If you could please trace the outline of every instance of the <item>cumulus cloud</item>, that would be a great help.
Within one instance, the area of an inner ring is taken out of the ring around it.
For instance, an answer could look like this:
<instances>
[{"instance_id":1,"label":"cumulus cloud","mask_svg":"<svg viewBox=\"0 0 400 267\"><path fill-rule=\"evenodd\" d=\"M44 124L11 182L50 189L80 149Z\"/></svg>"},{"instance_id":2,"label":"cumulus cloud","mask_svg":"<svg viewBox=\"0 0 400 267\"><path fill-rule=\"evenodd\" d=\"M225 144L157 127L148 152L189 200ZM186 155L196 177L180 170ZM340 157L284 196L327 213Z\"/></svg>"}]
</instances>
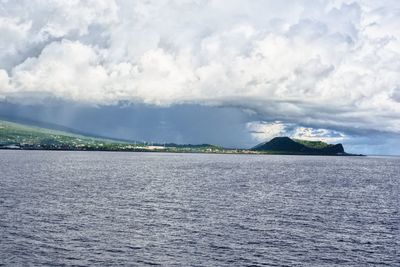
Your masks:
<instances>
[{"instance_id":1,"label":"cumulus cloud","mask_svg":"<svg viewBox=\"0 0 400 267\"><path fill-rule=\"evenodd\" d=\"M23 92L35 92L48 95L52 94L57 97L62 97L74 100L90 102L95 94L104 97L104 83L108 78L105 70L100 63L100 59L93 48L83 45L78 42L64 41L57 43L52 43L45 47L39 57L29 58L21 64L17 66L13 69L12 76L15 94L20 94ZM101 101L103 98L98 98L93 101Z\"/></svg>"},{"instance_id":2,"label":"cumulus cloud","mask_svg":"<svg viewBox=\"0 0 400 267\"><path fill-rule=\"evenodd\" d=\"M129 1L125 0L57 1L46 0L14 1L1 0L0 8L0 97L17 101L27 95L42 98L51 97L93 104L115 104L121 101L167 106L182 103L195 103L220 106L236 106L254 111L270 120L278 120L299 125L313 125L313 129L339 129L351 131L373 130L400 133L400 103L399 99L400 77L400 2L393 0L378 1L366 0L321 0L310 3L305 0L296 1L234 0L228 2L220 0L163 0ZM279 131L279 126L274 125L269 132ZM312 135L306 128L298 131Z\"/></svg>"},{"instance_id":3,"label":"cumulus cloud","mask_svg":"<svg viewBox=\"0 0 400 267\"><path fill-rule=\"evenodd\" d=\"M267 122L256 121L254 122L250 122L246 124L246 126L253 138L259 142L268 141L273 138L275 137L284 136L289 136L288 132L290 132L286 129L289 127L283 123L278 121L276 122L267 123Z\"/></svg>"},{"instance_id":4,"label":"cumulus cloud","mask_svg":"<svg viewBox=\"0 0 400 267\"><path fill-rule=\"evenodd\" d=\"M10 86L9 83L9 78L7 72L3 70L0 70L0 89L1 87L3 91L6 92L8 91ZM0 98L1 100L1 95Z\"/></svg>"},{"instance_id":5,"label":"cumulus cloud","mask_svg":"<svg viewBox=\"0 0 400 267\"><path fill-rule=\"evenodd\" d=\"M0 56L0 67L10 71L15 67L29 58L38 56L45 47L50 43L54 41L58 41L63 38L75 40L85 37L94 41L100 37L93 38L89 36L107 34L105 29L112 26L114 22L117 22L117 6L115 2L104 0L87 0L83 1L75 0L68 1L40 0L25 0L17 1L1 0L0 5L0 47L2 52ZM100 32L95 32L96 27L104 29Z\"/></svg>"},{"instance_id":6,"label":"cumulus cloud","mask_svg":"<svg viewBox=\"0 0 400 267\"><path fill-rule=\"evenodd\" d=\"M285 123L278 121L272 122L255 121L247 123L247 128L250 132L253 138L259 142L269 141L271 139L275 137L282 136L287 136L292 138L297 139L312 141L321 141L329 143L333 143L342 142L349 138L344 133L332 130L326 129L299 126L295 124L289 123Z\"/></svg>"}]
</instances>

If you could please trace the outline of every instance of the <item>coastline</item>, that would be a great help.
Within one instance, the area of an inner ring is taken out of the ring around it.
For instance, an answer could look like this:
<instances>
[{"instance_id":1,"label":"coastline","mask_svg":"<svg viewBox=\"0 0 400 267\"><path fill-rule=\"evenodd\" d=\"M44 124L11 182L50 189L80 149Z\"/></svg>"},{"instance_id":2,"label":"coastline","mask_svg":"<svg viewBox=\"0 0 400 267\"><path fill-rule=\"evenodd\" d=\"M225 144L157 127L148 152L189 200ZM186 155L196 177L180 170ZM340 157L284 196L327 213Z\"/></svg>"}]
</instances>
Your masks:
<instances>
[{"instance_id":1,"label":"coastline","mask_svg":"<svg viewBox=\"0 0 400 267\"><path fill-rule=\"evenodd\" d=\"M303 153L291 152L269 151L255 151L243 149L228 149L209 151L190 149L146 149L142 148L134 149L110 149L72 148L22 148L24 147L14 148L0 147L0 150L27 151L60 151L83 152L120 152L143 153L165 153L188 154L213 154L236 155L281 155L304 156L322 156L345 157L365 157L368 155L347 153L343 154L331 154Z\"/></svg>"}]
</instances>

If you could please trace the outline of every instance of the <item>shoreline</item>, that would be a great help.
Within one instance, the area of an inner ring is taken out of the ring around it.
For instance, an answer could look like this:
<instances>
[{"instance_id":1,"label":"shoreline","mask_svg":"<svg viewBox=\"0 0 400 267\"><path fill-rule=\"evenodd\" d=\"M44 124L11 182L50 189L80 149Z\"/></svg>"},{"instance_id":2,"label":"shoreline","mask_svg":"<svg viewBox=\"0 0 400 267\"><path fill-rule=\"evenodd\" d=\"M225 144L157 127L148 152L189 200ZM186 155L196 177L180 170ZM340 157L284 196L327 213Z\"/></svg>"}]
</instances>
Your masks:
<instances>
[{"instance_id":1,"label":"shoreline","mask_svg":"<svg viewBox=\"0 0 400 267\"><path fill-rule=\"evenodd\" d=\"M139 149L114 150L110 149L68 149L56 148L52 149L38 148L12 148L0 147L0 150L23 151L52 151L69 152L67 151L76 152L120 152L143 153L163 153L186 154L210 154L233 155L276 155L299 156L319 156L342 157L365 157L368 155L358 154L348 154L350 153L342 154L313 154L291 153L283 153L271 151L267 151L261 152L262 151L257 151L234 149L230 150L218 151L207 151L183 150L173 150Z\"/></svg>"}]
</instances>

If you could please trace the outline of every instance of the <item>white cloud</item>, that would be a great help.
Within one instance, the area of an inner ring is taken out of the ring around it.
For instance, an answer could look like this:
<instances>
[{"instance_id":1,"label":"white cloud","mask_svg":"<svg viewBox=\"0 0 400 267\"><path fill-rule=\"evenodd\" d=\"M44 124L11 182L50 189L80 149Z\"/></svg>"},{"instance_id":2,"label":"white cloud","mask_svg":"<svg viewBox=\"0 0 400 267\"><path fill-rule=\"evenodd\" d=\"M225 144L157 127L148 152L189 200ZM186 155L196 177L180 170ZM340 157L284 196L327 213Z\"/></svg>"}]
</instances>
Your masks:
<instances>
[{"instance_id":1,"label":"white cloud","mask_svg":"<svg viewBox=\"0 0 400 267\"><path fill-rule=\"evenodd\" d=\"M255 121L256 122L251 122L247 123L247 129L250 131L252 138L259 142L267 141L275 137L287 136L288 134L288 126L283 123L278 121L269 123L265 122Z\"/></svg>"},{"instance_id":2,"label":"white cloud","mask_svg":"<svg viewBox=\"0 0 400 267\"><path fill-rule=\"evenodd\" d=\"M306 140L313 141L321 141L331 143L341 142L346 139L346 135L340 132L332 130L324 129L317 129L306 127L296 127L293 132L291 136L296 139Z\"/></svg>"},{"instance_id":3,"label":"white cloud","mask_svg":"<svg viewBox=\"0 0 400 267\"><path fill-rule=\"evenodd\" d=\"M0 100L4 98L6 93L8 93L10 89L9 78L7 72L3 70L0 70L0 87L4 93L2 95L0 92Z\"/></svg>"},{"instance_id":4,"label":"white cloud","mask_svg":"<svg viewBox=\"0 0 400 267\"><path fill-rule=\"evenodd\" d=\"M77 42L63 41L60 43L52 43L47 46L37 58L29 58L23 63L15 67L12 74L12 80L15 90L15 94L25 92L31 93L35 92L47 95L53 95L57 97L66 98L77 101L94 102L103 102L105 97L104 85L108 77L106 72L99 62L100 58L94 49ZM97 95L96 99L92 98Z\"/></svg>"},{"instance_id":5,"label":"white cloud","mask_svg":"<svg viewBox=\"0 0 400 267\"><path fill-rule=\"evenodd\" d=\"M318 125L320 129L329 128L376 130L400 133L400 104L399 100L400 76L400 1L321 0L311 3L307 1L250 1L238 0L227 2L221 0L199 1L194 0L132 1L117 0L89 1L4 1L0 1L0 46L3 52L0 61L0 96L17 98L32 94L49 96L86 103L116 104L119 100L164 105L183 103L196 103L214 105L233 105L253 110L271 120L295 121L300 125Z\"/></svg>"},{"instance_id":6,"label":"white cloud","mask_svg":"<svg viewBox=\"0 0 400 267\"><path fill-rule=\"evenodd\" d=\"M46 0L26 0L16 1L2 0L0 3L0 47L2 52L0 56L0 68L4 68L10 70L31 56L36 56L50 43L61 38L67 38L73 40L79 39L85 36L91 41L96 42L104 35L109 35L110 28L117 22L117 16L118 6L114 1L102 0L87 0L83 1L75 0L64 1ZM92 29L100 26L99 33Z\"/></svg>"},{"instance_id":7,"label":"white cloud","mask_svg":"<svg viewBox=\"0 0 400 267\"><path fill-rule=\"evenodd\" d=\"M316 128L306 127L301 126L291 123L285 123L278 121L274 122L254 121L246 124L247 128L250 132L254 140L261 142L268 141L275 137L287 136L292 138L297 139L312 141L321 141L329 143L335 143L342 142L350 137L341 132L327 129Z\"/></svg>"},{"instance_id":8,"label":"white cloud","mask_svg":"<svg viewBox=\"0 0 400 267\"><path fill-rule=\"evenodd\" d=\"M19 19L15 18L0 17L0 52L1 50L0 59L0 68L7 68L16 64L19 60L23 59L19 54L22 49L26 43L32 23L30 22L21 22Z\"/></svg>"}]
</instances>

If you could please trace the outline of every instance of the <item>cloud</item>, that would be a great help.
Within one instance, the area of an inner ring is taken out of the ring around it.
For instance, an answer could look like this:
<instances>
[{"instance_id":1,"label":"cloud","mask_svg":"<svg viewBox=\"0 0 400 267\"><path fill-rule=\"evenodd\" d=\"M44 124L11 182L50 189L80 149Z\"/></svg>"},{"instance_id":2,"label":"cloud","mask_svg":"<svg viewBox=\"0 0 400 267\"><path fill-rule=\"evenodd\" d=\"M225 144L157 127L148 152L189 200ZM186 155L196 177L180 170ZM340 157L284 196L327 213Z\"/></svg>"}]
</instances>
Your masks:
<instances>
[{"instance_id":1,"label":"cloud","mask_svg":"<svg viewBox=\"0 0 400 267\"><path fill-rule=\"evenodd\" d=\"M33 124L45 127L60 125L84 133L112 138L161 143L167 142L199 144L207 143L236 148L248 148L257 144L247 132L246 123L251 118L240 109L227 107L214 107L195 105L176 105L169 107L164 107L136 104L125 106L118 105L94 106L82 105L78 103L60 101L56 103L22 105L11 103L0 103L0 118L21 123L39 122Z\"/></svg>"},{"instance_id":2,"label":"cloud","mask_svg":"<svg viewBox=\"0 0 400 267\"><path fill-rule=\"evenodd\" d=\"M250 132L253 138L259 142L269 141L271 139L275 137L283 136L287 136L292 138L313 141L321 141L329 143L333 143L342 142L349 138L349 136L347 136L343 133L337 131L326 129L321 129L301 126L294 124L289 123L285 123L278 121L274 122L255 121L247 123L247 128Z\"/></svg>"},{"instance_id":3,"label":"cloud","mask_svg":"<svg viewBox=\"0 0 400 267\"><path fill-rule=\"evenodd\" d=\"M32 25L31 22L21 22L15 18L0 17L0 48L2 52L0 56L1 67L6 68L12 67L21 60L23 60L24 55L21 55L21 51L26 43L30 30Z\"/></svg>"},{"instance_id":4,"label":"cloud","mask_svg":"<svg viewBox=\"0 0 400 267\"><path fill-rule=\"evenodd\" d=\"M3 91L6 92L9 90L10 86L9 82L9 78L7 72L3 70L0 70L0 89L1 87ZM0 95L0 99L1 101L1 97Z\"/></svg>"},{"instance_id":5,"label":"cloud","mask_svg":"<svg viewBox=\"0 0 400 267\"><path fill-rule=\"evenodd\" d=\"M235 106L255 111L264 118L302 125L311 125L313 129L335 129L339 131L378 131L400 134L400 104L399 100L400 75L400 1L370 1L320 0L310 5L309 1L255 1L233 0L228 5L222 0L198 1L194 0L130 1L119 0L87 1L0 1L0 46L3 52L0 58L0 98L14 100L55 98L83 103L112 105L123 101L167 106L185 103L219 106Z\"/></svg>"},{"instance_id":6,"label":"cloud","mask_svg":"<svg viewBox=\"0 0 400 267\"><path fill-rule=\"evenodd\" d=\"M118 8L115 2L104 0L72 1L32 0L10 1L4 0L0 2L0 46L2 53L0 56L0 67L9 71L22 62L31 57L36 56L51 42L65 38L72 40L84 40L84 36L94 42L100 38L98 37L93 38L89 36L107 34L106 28L112 26L117 20L117 12ZM95 31L96 27L101 28L101 33Z\"/></svg>"},{"instance_id":7,"label":"cloud","mask_svg":"<svg viewBox=\"0 0 400 267\"><path fill-rule=\"evenodd\" d=\"M96 52L92 47L84 45L79 42L65 41L52 43L45 47L39 57L29 58L24 62L13 69L12 76L12 80L14 87L14 94L21 94L22 92L39 93L46 95L53 95L56 97L65 98L77 101L91 102L94 96L98 94L98 98L93 100L96 102L102 101L106 94L104 85L109 76L99 62L100 58Z\"/></svg>"},{"instance_id":8,"label":"cloud","mask_svg":"<svg viewBox=\"0 0 400 267\"><path fill-rule=\"evenodd\" d=\"M246 125L253 138L259 142L262 142L267 141L275 137L286 136L288 136L288 132L287 127L288 126L283 123L279 122L273 122L271 123L255 121L256 122L250 122Z\"/></svg>"}]
</instances>

